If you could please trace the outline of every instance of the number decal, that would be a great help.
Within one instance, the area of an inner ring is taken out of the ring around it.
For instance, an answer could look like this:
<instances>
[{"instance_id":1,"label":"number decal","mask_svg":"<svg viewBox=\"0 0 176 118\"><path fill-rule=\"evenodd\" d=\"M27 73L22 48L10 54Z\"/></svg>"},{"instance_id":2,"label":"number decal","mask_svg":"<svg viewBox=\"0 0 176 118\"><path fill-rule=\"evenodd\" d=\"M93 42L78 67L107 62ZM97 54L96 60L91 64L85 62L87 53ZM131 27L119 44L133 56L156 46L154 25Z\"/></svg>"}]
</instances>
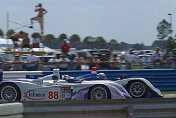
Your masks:
<instances>
[{"instance_id":1,"label":"number decal","mask_svg":"<svg viewBox=\"0 0 176 118\"><path fill-rule=\"evenodd\" d=\"M54 99L52 98L57 99L59 98L59 93L60 92L56 91L55 92L49 91L48 96L49 99Z\"/></svg>"},{"instance_id":2,"label":"number decal","mask_svg":"<svg viewBox=\"0 0 176 118\"><path fill-rule=\"evenodd\" d=\"M53 92L51 91L47 94L49 94L48 97L49 99L53 99Z\"/></svg>"},{"instance_id":3,"label":"number decal","mask_svg":"<svg viewBox=\"0 0 176 118\"><path fill-rule=\"evenodd\" d=\"M54 94L54 99L58 99L59 98L58 93L58 91L55 91Z\"/></svg>"}]
</instances>

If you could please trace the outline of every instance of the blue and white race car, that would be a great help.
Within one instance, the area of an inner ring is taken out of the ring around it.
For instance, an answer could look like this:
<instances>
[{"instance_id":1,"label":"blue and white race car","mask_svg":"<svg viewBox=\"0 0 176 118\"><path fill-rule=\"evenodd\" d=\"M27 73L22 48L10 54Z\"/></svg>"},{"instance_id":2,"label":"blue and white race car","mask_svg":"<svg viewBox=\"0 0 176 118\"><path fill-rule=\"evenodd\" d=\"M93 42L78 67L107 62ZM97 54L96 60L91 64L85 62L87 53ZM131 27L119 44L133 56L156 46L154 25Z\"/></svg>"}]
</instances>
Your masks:
<instances>
[{"instance_id":1,"label":"blue and white race car","mask_svg":"<svg viewBox=\"0 0 176 118\"><path fill-rule=\"evenodd\" d=\"M71 77L66 75L60 78L60 74L59 70L55 69L52 74L38 79L15 79L6 81L2 81L2 76L0 79L0 98L5 101L17 101L15 100L22 101L49 101L70 100L86 100L91 99L89 100L96 99L122 99L131 98L130 94L127 91L123 86L116 82L108 80L104 80L100 81L98 80L86 81L84 77L80 76L76 78L77 77Z\"/></svg>"}]
</instances>

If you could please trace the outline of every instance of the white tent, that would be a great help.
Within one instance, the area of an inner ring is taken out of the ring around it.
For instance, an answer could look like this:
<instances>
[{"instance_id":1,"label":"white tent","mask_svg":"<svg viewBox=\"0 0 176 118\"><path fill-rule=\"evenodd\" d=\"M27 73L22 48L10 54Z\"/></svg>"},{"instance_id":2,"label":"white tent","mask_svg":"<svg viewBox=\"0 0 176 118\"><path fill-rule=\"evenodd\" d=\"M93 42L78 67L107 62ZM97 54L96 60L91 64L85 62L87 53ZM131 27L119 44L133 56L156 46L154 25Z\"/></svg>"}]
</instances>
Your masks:
<instances>
[{"instance_id":1,"label":"white tent","mask_svg":"<svg viewBox=\"0 0 176 118\"><path fill-rule=\"evenodd\" d=\"M59 52L55 50L48 47L44 46L44 48L33 48L32 50L36 52L39 51L43 51L47 53L55 53Z\"/></svg>"},{"instance_id":2,"label":"white tent","mask_svg":"<svg viewBox=\"0 0 176 118\"><path fill-rule=\"evenodd\" d=\"M1 39L0 37L0 48L13 47L14 45L12 40L10 39Z\"/></svg>"},{"instance_id":3,"label":"white tent","mask_svg":"<svg viewBox=\"0 0 176 118\"><path fill-rule=\"evenodd\" d=\"M4 52L4 50L6 50L8 48L13 48L14 47L14 43L13 43L12 39L1 39L0 37L0 52ZM44 46L44 48L33 48L32 50L36 52L41 51L43 51L47 53L55 53L59 52L55 50L48 47ZM19 42L19 46L21 44L23 39L20 38L18 44ZM22 48L17 48L16 51L22 51L21 49ZM30 49L24 49L23 51L31 51ZM42 46L42 44L39 45Z\"/></svg>"}]
</instances>

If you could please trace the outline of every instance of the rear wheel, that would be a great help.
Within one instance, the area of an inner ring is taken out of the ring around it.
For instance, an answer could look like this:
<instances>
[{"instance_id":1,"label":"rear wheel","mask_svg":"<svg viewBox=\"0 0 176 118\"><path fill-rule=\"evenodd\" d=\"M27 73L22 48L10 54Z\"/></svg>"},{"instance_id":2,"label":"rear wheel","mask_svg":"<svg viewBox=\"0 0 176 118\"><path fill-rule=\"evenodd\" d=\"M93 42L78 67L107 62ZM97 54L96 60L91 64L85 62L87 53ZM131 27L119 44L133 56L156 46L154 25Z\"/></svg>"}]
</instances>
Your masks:
<instances>
[{"instance_id":1,"label":"rear wheel","mask_svg":"<svg viewBox=\"0 0 176 118\"><path fill-rule=\"evenodd\" d=\"M12 84L5 84L1 86L0 93L1 99L5 101L16 101L20 100L21 96L21 93L19 89L16 85Z\"/></svg>"},{"instance_id":2,"label":"rear wheel","mask_svg":"<svg viewBox=\"0 0 176 118\"><path fill-rule=\"evenodd\" d=\"M130 82L127 89L128 89L128 91L133 98L142 98L146 97L147 93L147 88L145 84L146 83L144 83L140 81L134 81Z\"/></svg>"},{"instance_id":3,"label":"rear wheel","mask_svg":"<svg viewBox=\"0 0 176 118\"><path fill-rule=\"evenodd\" d=\"M111 94L108 88L102 85L96 85L94 86L89 90L88 95L88 99L92 99L90 100L95 99L99 99L97 100L102 99L110 99L111 98Z\"/></svg>"}]
</instances>

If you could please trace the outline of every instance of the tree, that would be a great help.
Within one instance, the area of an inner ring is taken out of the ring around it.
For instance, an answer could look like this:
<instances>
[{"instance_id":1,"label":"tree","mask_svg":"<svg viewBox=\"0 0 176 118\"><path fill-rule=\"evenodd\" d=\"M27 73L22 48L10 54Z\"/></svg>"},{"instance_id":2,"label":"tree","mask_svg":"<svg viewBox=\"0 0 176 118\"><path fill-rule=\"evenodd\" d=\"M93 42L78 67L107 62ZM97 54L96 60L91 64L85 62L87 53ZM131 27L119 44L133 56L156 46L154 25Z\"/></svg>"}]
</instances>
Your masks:
<instances>
[{"instance_id":1,"label":"tree","mask_svg":"<svg viewBox=\"0 0 176 118\"><path fill-rule=\"evenodd\" d=\"M80 42L81 39L80 39L79 35L75 34L70 37L70 41L71 43Z\"/></svg>"},{"instance_id":2,"label":"tree","mask_svg":"<svg viewBox=\"0 0 176 118\"><path fill-rule=\"evenodd\" d=\"M89 40L93 37L91 36L86 36L83 40L83 44L85 44L81 47L84 48L90 49L95 48L94 44L96 43Z\"/></svg>"},{"instance_id":3,"label":"tree","mask_svg":"<svg viewBox=\"0 0 176 118\"><path fill-rule=\"evenodd\" d=\"M100 46L100 48L104 48L102 47L106 46L106 40L102 37L97 37L96 41L95 42L96 44Z\"/></svg>"},{"instance_id":4,"label":"tree","mask_svg":"<svg viewBox=\"0 0 176 118\"><path fill-rule=\"evenodd\" d=\"M170 49L171 50L175 48L176 48L176 44L175 39L174 39L171 37L170 36L166 42L166 48Z\"/></svg>"},{"instance_id":5,"label":"tree","mask_svg":"<svg viewBox=\"0 0 176 118\"><path fill-rule=\"evenodd\" d=\"M7 38L10 38L13 33L14 33L16 32L12 29L9 29L7 32Z\"/></svg>"},{"instance_id":6,"label":"tree","mask_svg":"<svg viewBox=\"0 0 176 118\"><path fill-rule=\"evenodd\" d=\"M88 40L90 36L86 36L83 40L83 42L87 44L88 43L90 42Z\"/></svg>"},{"instance_id":7,"label":"tree","mask_svg":"<svg viewBox=\"0 0 176 118\"><path fill-rule=\"evenodd\" d=\"M41 38L41 37L40 33L36 32L34 32L31 36L33 39L35 34L37 38Z\"/></svg>"},{"instance_id":8,"label":"tree","mask_svg":"<svg viewBox=\"0 0 176 118\"><path fill-rule=\"evenodd\" d=\"M3 33L2 29L0 29L0 37L3 38L4 36L4 31Z\"/></svg>"},{"instance_id":9,"label":"tree","mask_svg":"<svg viewBox=\"0 0 176 118\"><path fill-rule=\"evenodd\" d=\"M130 46L132 45L124 42L120 42L119 46L118 47L119 50L127 50L133 47Z\"/></svg>"},{"instance_id":10,"label":"tree","mask_svg":"<svg viewBox=\"0 0 176 118\"><path fill-rule=\"evenodd\" d=\"M169 33L170 35L172 32L171 28L171 24L169 23L164 19L158 24L157 28L158 34L157 35L158 39L163 39L167 37Z\"/></svg>"},{"instance_id":11,"label":"tree","mask_svg":"<svg viewBox=\"0 0 176 118\"><path fill-rule=\"evenodd\" d=\"M55 40L55 36L51 34L47 34L46 36L45 34L45 40L49 43L50 43Z\"/></svg>"},{"instance_id":12,"label":"tree","mask_svg":"<svg viewBox=\"0 0 176 118\"><path fill-rule=\"evenodd\" d=\"M109 41L109 44L114 46L118 44L117 41L118 40L112 39Z\"/></svg>"},{"instance_id":13,"label":"tree","mask_svg":"<svg viewBox=\"0 0 176 118\"><path fill-rule=\"evenodd\" d=\"M52 34L47 34L46 36L45 34L45 39L48 40L54 40L55 38L56 37Z\"/></svg>"},{"instance_id":14,"label":"tree","mask_svg":"<svg viewBox=\"0 0 176 118\"><path fill-rule=\"evenodd\" d=\"M108 42L109 46L109 50L113 51L113 50L117 48L118 42L117 44L117 40L113 39L112 39Z\"/></svg>"},{"instance_id":15,"label":"tree","mask_svg":"<svg viewBox=\"0 0 176 118\"><path fill-rule=\"evenodd\" d=\"M152 45L152 47L160 47L161 49L165 49L166 47L166 40L155 40Z\"/></svg>"},{"instance_id":16,"label":"tree","mask_svg":"<svg viewBox=\"0 0 176 118\"><path fill-rule=\"evenodd\" d=\"M91 36L86 36L83 40L84 43L89 44L94 43L96 40L96 38Z\"/></svg>"},{"instance_id":17,"label":"tree","mask_svg":"<svg viewBox=\"0 0 176 118\"><path fill-rule=\"evenodd\" d=\"M145 49L145 46L146 45L137 43L133 45L132 48L136 50L141 50Z\"/></svg>"},{"instance_id":18,"label":"tree","mask_svg":"<svg viewBox=\"0 0 176 118\"><path fill-rule=\"evenodd\" d=\"M63 33L59 35L58 40L60 41L64 41L62 40L67 39L67 35Z\"/></svg>"}]
</instances>

